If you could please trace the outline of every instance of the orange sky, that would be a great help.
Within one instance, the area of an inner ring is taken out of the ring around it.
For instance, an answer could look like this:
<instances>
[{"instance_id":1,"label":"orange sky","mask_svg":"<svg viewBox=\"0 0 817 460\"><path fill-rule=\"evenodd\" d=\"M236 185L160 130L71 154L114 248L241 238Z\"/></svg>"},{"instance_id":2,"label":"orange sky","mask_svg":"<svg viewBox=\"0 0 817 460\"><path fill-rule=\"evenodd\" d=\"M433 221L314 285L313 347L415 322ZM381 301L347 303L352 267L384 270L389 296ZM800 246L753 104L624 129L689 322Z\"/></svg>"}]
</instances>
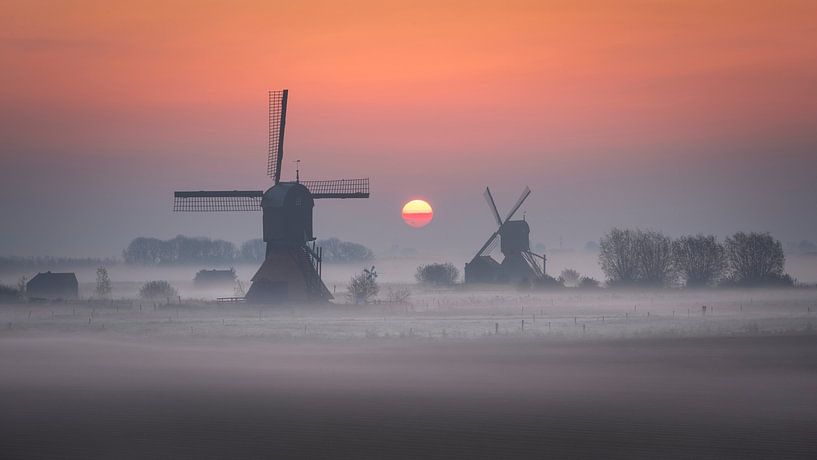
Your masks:
<instances>
[{"instance_id":1,"label":"orange sky","mask_svg":"<svg viewBox=\"0 0 817 460\"><path fill-rule=\"evenodd\" d=\"M812 149L817 131L817 1L595 1L410 2L66 1L2 1L0 12L0 153L9 166L21 156L113 159L137 166L162 162L181 169L175 183L217 188L264 178L266 90L287 87L291 94L286 159L302 158L304 170L320 177L371 175L385 185L380 190L396 202L413 194L441 193L450 188L495 180L515 191L522 188L511 178L554 178L581 173L590 184L611 168L638 164L677 165L706 158L714 151L737 158L757 158L757 169L778 155L797 159L795 169L817 165ZM94 175L93 166L74 173L76 182ZM409 190L419 179L430 183L424 190Z\"/></svg>"},{"instance_id":2,"label":"orange sky","mask_svg":"<svg viewBox=\"0 0 817 460\"><path fill-rule=\"evenodd\" d=\"M265 89L286 86L293 90L293 107L303 119L303 130L327 130L333 141L363 143L373 149L390 148L396 135L415 147L439 146L464 150L532 143L540 150L553 138L556 147L602 135L606 144L627 145L633 137L665 139L753 132L758 126L785 136L810 127L817 112L817 5L813 2L704 1L576 2L412 2L398 7L394 2L136 2L3 2L2 20L2 102L29 112L46 107L55 118L75 113L80 121L113 122L111 137L128 139L127 128L158 129L161 136L177 137L177 118L202 117L227 126L214 137L225 143L242 128L230 125L253 122ZM325 145L327 139L299 139L292 141ZM223 112L229 120L215 118Z\"/></svg>"}]
</instances>

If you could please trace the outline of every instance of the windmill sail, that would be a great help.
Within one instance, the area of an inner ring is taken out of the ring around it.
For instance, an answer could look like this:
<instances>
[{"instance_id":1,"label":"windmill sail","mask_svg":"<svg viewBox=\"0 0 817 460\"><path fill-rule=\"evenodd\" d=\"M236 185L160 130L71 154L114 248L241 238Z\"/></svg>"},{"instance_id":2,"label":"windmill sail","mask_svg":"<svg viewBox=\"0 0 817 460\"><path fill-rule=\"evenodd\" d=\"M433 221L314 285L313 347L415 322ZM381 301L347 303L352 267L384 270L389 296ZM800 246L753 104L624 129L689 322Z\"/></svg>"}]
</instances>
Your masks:
<instances>
[{"instance_id":1,"label":"windmill sail","mask_svg":"<svg viewBox=\"0 0 817 460\"><path fill-rule=\"evenodd\" d=\"M530 194L531 192L530 188L526 186L522 193L520 197L507 215L504 222L506 222L511 219L516 212Z\"/></svg>"},{"instance_id":2,"label":"windmill sail","mask_svg":"<svg viewBox=\"0 0 817 460\"><path fill-rule=\"evenodd\" d=\"M369 178L361 179L320 180L309 180L299 182L309 190L314 199L319 199L334 198L338 199L357 198L369 198Z\"/></svg>"},{"instance_id":3,"label":"windmill sail","mask_svg":"<svg viewBox=\"0 0 817 460\"><path fill-rule=\"evenodd\" d=\"M276 185L280 182L281 171L281 167L283 159L283 151L288 93L288 89L277 91L269 91L269 115L268 138L268 154L267 173L269 177L273 178Z\"/></svg>"},{"instance_id":4,"label":"windmill sail","mask_svg":"<svg viewBox=\"0 0 817 460\"><path fill-rule=\"evenodd\" d=\"M480 249L475 257L476 258L488 255L494 250L499 240L498 241L499 234L499 230L495 231Z\"/></svg>"},{"instance_id":5,"label":"windmill sail","mask_svg":"<svg viewBox=\"0 0 817 460\"><path fill-rule=\"evenodd\" d=\"M174 193L174 201L173 212L222 212L245 211L261 211L260 203L263 196L263 191L178 191Z\"/></svg>"},{"instance_id":6,"label":"windmill sail","mask_svg":"<svg viewBox=\"0 0 817 460\"><path fill-rule=\"evenodd\" d=\"M502 226L502 221L499 214L491 193L489 188L487 186L484 195L484 196L488 204L497 223L497 225Z\"/></svg>"}]
</instances>

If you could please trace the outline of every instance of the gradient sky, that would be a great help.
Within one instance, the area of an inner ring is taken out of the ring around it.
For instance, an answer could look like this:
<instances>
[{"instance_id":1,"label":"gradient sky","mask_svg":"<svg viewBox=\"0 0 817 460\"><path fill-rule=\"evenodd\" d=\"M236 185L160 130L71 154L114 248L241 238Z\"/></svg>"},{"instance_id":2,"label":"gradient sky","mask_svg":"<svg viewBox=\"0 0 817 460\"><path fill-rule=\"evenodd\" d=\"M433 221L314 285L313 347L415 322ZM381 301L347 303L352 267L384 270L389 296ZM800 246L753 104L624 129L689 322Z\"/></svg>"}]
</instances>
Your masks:
<instances>
[{"instance_id":1,"label":"gradient sky","mask_svg":"<svg viewBox=\"0 0 817 460\"><path fill-rule=\"evenodd\" d=\"M207 235L237 241L260 236L260 214L184 215L169 212L174 189L263 189L270 184L265 175L267 89L290 88L284 176L294 176L294 159L300 159L303 178L372 177L372 199L317 203L316 233L364 242L379 251L395 243L424 250L475 251L495 228L481 193L490 184L502 214L527 184L534 191L524 208L536 242L580 248L615 225L648 227L676 234L704 231L722 236L737 230L770 231L784 241L817 238L817 1L652 1L416 2L64 1L3 1L0 6L0 254L115 256L135 236ZM412 198L426 198L435 208L434 223L420 230L410 229L400 218L402 204Z\"/></svg>"}]
</instances>

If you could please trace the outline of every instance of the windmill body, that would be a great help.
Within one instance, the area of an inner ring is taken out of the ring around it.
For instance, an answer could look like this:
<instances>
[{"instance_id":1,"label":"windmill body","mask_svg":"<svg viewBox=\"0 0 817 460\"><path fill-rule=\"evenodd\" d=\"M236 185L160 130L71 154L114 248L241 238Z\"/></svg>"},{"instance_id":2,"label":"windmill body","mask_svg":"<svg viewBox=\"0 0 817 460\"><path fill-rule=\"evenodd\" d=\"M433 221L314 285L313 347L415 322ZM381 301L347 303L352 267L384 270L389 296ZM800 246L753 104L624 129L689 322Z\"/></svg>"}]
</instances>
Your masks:
<instances>
[{"instance_id":1,"label":"windmill body","mask_svg":"<svg viewBox=\"0 0 817 460\"><path fill-rule=\"evenodd\" d=\"M534 283L541 280L545 277L545 256L533 253L530 249L530 225L523 219L513 220L511 219L530 193L530 189L526 188L517 202L503 221L500 217L490 191L487 187L484 195L498 226L497 229L480 249L472 260L465 265L465 283ZM495 248L498 242L503 258L501 263L496 261L490 254ZM539 266L540 259L543 265Z\"/></svg>"},{"instance_id":2,"label":"windmill body","mask_svg":"<svg viewBox=\"0 0 817 460\"><path fill-rule=\"evenodd\" d=\"M267 165L267 174L274 179L274 185L265 191L179 191L174 194L174 211L183 212L254 211L262 211L263 240L266 244L265 260L252 279L252 284L246 296L246 301L254 303L275 303L289 301L327 301L333 297L321 279L322 250L316 246L313 231L314 200L319 199L369 198L369 179L313 180L301 181L298 173L294 182L280 182L288 94L288 90L269 92L269 155Z\"/></svg>"}]
</instances>

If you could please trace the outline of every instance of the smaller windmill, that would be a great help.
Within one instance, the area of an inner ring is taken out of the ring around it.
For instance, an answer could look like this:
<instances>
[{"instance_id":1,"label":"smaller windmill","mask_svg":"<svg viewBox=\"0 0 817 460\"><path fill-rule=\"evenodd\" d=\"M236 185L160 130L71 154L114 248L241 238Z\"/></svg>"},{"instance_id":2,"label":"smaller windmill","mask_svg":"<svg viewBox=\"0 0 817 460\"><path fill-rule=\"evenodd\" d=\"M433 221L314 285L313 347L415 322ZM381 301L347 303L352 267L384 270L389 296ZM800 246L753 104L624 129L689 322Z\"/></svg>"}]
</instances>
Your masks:
<instances>
[{"instance_id":1,"label":"smaller windmill","mask_svg":"<svg viewBox=\"0 0 817 460\"><path fill-rule=\"evenodd\" d=\"M525 282L530 283L542 280L545 276L545 256L536 254L530 250L530 228L525 219L511 220L515 214L530 194L530 189L526 186L520 197L503 220L498 211L489 188L485 189L484 196L498 227L479 250L471 261L465 265L465 283L514 283ZM504 258L501 263L491 257L491 253L499 243ZM540 268L539 259L542 264Z\"/></svg>"}]
</instances>

